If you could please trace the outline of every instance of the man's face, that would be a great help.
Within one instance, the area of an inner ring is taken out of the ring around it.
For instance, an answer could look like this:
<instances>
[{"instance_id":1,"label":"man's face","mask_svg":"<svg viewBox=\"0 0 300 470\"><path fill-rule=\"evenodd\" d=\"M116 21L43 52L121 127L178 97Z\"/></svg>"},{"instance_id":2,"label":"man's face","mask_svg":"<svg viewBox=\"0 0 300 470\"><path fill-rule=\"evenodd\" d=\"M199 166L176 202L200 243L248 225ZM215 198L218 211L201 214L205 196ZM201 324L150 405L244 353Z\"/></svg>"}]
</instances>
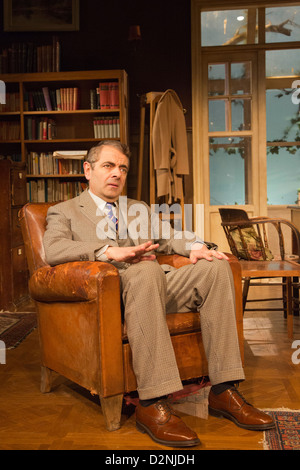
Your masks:
<instances>
[{"instance_id":1,"label":"man's face","mask_svg":"<svg viewBox=\"0 0 300 470\"><path fill-rule=\"evenodd\" d=\"M116 148L108 146L103 146L98 161L94 163L93 168L90 163L84 161L84 170L86 179L89 181L89 187L93 194L98 196L108 202L113 202L117 200L123 189L126 179L129 167L129 161L127 157Z\"/></svg>"}]
</instances>

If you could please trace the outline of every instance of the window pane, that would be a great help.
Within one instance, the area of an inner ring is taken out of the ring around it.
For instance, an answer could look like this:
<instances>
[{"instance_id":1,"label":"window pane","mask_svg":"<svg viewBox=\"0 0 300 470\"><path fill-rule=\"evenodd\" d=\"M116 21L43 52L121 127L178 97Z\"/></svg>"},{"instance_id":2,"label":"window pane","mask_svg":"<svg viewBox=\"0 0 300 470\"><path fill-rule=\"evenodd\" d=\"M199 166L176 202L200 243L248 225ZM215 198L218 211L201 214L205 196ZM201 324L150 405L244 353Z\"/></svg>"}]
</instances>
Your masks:
<instances>
[{"instance_id":1,"label":"window pane","mask_svg":"<svg viewBox=\"0 0 300 470\"><path fill-rule=\"evenodd\" d=\"M201 12L201 42L202 46L233 45L233 44L237 45L257 42L257 16L256 9L244 10L229 10L215 11ZM251 30L248 35L248 16ZM251 20L253 16L255 20Z\"/></svg>"},{"instance_id":2,"label":"window pane","mask_svg":"<svg viewBox=\"0 0 300 470\"><path fill-rule=\"evenodd\" d=\"M295 146L291 147L268 147L267 158L267 190L268 204L272 205L290 205L295 204L297 197L297 191L300 186L300 148Z\"/></svg>"},{"instance_id":3,"label":"window pane","mask_svg":"<svg viewBox=\"0 0 300 470\"><path fill-rule=\"evenodd\" d=\"M209 100L209 132L217 132L224 131L228 130L226 122L226 110L225 112L226 101L224 100Z\"/></svg>"},{"instance_id":4,"label":"window pane","mask_svg":"<svg viewBox=\"0 0 300 470\"><path fill-rule=\"evenodd\" d=\"M225 95L225 76L226 78L225 64L209 64L208 69L208 92L209 96Z\"/></svg>"},{"instance_id":5,"label":"window pane","mask_svg":"<svg viewBox=\"0 0 300 470\"><path fill-rule=\"evenodd\" d=\"M266 38L266 43L288 42L300 40L300 6L285 6L284 7L270 8L266 8L265 12L266 18L265 26Z\"/></svg>"},{"instance_id":6,"label":"window pane","mask_svg":"<svg viewBox=\"0 0 300 470\"><path fill-rule=\"evenodd\" d=\"M231 73L230 90L231 94L247 94L251 93L251 62L246 62L244 63L231 63Z\"/></svg>"},{"instance_id":7,"label":"window pane","mask_svg":"<svg viewBox=\"0 0 300 470\"><path fill-rule=\"evenodd\" d=\"M275 141L280 142L285 141L289 142L300 141L300 131L299 127L300 121L299 108L299 104L294 104L292 101L292 95L295 90L291 89L278 90L274 89L268 89L266 92L266 113L267 135L267 141L270 142Z\"/></svg>"},{"instance_id":8,"label":"window pane","mask_svg":"<svg viewBox=\"0 0 300 470\"><path fill-rule=\"evenodd\" d=\"M210 205L223 205L246 204L251 203L248 194L248 181L250 180L251 150L251 137L227 137L225 138L210 138Z\"/></svg>"},{"instance_id":9,"label":"window pane","mask_svg":"<svg viewBox=\"0 0 300 470\"><path fill-rule=\"evenodd\" d=\"M266 77L283 76L289 76L300 75L300 49L296 49L290 50L282 50L266 51Z\"/></svg>"},{"instance_id":10,"label":"window pane","mask_svg":"<svg viewBox=\"0 0 300 470\"><path fill-rule=\"evenodd\" d=\"M238 99L234 99L231 103L231 108L232 112L231 116L232 122L232 131L236 131L251 130L251 101L247 99L248 100Z\"/></svg>"}]
</instances>

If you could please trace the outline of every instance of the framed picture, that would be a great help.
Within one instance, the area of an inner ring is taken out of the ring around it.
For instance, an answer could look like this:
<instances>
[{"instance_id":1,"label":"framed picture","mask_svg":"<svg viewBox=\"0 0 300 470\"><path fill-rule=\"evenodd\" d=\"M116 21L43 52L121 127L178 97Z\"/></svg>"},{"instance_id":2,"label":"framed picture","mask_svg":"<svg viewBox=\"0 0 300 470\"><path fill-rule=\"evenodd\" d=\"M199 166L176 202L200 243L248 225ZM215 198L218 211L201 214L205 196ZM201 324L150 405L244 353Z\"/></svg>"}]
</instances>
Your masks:
<instances>
[{"instance_id":1,"label":"framed picture","mask_svg":"<svg viewBox=\"0 0 300 470\"><path fill-rule=\"evenodd\" d=\"M79 30L79 0L3 0L4 31L72 31Z\"/></svg>"}]
</instances>

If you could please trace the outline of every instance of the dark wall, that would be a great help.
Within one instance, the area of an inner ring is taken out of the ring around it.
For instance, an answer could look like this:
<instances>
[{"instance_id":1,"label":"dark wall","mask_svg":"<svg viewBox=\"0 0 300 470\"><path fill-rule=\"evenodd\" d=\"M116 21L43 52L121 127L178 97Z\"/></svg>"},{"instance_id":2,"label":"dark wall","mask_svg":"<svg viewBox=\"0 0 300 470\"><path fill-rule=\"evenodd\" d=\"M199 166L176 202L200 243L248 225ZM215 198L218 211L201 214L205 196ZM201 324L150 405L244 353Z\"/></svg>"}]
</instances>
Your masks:
<instances>
[{"instance_id":1,"label":"dark wall","mask_svg":"<svg viewBox=\"0 0 300 470\"><path fill-rule=\"evenodd\" d=\"M184 106L187 110L187 125L191 123L191 71L190 48L190 1L184 0L175 2L171 0L153 0L149 1L137 0L80 0L80 30L75 32L58 32L62 45L62 70L86 70L118 68L123 68L128 72L130 83L130 103L132 112L137 110L139 106L137 95L151 91L162 91L172 87L178 94ZM53 33L33 32L3 32L3 25L1 20L0 44L8 44L14 41L24 41L47 42ZM142 40L137 48L128 42L128 34L129 26L137 24L141 27ZM2 0L0 6L2 12Z\"/></svg>"},{"instance_id":2,"label":"dark wall","mask_svg":"<svg viewBox=\"0 0 300 470\"><path fill-rule=\"evenodd\" d=\"M175 2L171 0L153 0L149 1L139 0L80 0L80 30L73 32L57 32L62 47L61 60L61 68L65 71L78 70L123 69L127 71L129 79L130 115L130 124L131 134L138 134L139 120L139 95L152 91L164 91L169 88L174 89L180 97L183 107L187 110L186 117L187 126L191 126L192 115L191 104L191 63L190 4L189 0L182 0ZM51 43L52 33L34 32L3 32L3 25L1 20L0 42L1 46L9 44L15 41L33 41L40 44ZM129 25L140 25L142 40L136 46L128 41ZM2 12L2 0L0 0L0 12Z\"/></svg>"}]
</instances>

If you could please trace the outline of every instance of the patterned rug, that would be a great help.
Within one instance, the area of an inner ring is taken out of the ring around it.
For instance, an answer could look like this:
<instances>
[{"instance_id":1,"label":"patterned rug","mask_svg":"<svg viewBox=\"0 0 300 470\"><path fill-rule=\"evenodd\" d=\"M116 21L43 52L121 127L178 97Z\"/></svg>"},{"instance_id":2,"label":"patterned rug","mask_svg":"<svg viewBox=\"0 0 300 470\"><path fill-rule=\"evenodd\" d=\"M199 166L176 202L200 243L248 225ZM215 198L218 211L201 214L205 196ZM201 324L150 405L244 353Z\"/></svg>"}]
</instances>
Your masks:
<instances>
[{"instance_id":1,"label":"patterned rug","mask_svg":"<svg viewBox=\"0 0 300 470\"><path fill-rule=\"evenodd\" d=\"M4 341L6 349L12 349L18 346L26 337L31 332L37 327L37 320L35 312L17 313L11 313L5 312L0 314L0 341Z\"/></svg>"},{"instance_id":2,"label":"patterned rug","mask_svg":"<svg viewBox=\"0 0 300 470\"><path fill-rule=\"evenodd\" d=\"M275 428L264 432L264 450L300 450L300 410L292 410L281 409L277 410L263 410L272 416L275 422Z\"/></svg>"}]
</instances>

